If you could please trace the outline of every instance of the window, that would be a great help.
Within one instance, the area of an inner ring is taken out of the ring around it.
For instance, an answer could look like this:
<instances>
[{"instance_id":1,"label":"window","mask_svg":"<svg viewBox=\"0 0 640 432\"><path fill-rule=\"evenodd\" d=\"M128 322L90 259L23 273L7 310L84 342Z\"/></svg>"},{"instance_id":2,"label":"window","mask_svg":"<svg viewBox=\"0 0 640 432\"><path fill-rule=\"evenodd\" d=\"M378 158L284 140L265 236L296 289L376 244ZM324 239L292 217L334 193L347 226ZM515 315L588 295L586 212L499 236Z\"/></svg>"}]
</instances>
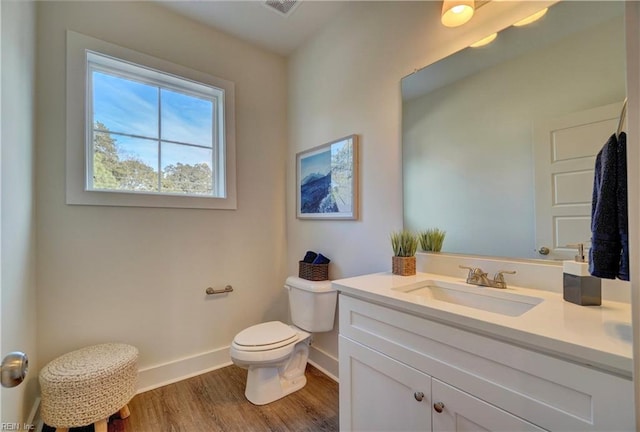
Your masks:
<instances>
[{"instance_id":1,"label":"window","mask_svg":"<svg viewBox=\"0 0 640 432\"><path fill-rule=\"evenodd\" d=\"M67 151L67 204L79 204L160 207L235 208L235 153L233 124L233 83L190 70L174 64L72 32L68 32L67 97L68 132ZM78 66L81 61L83 77L79 80ZM84 103L84 110L77 111L80 103ZM80 146L71 137L80 138Z\"/></svg>"},{"instance_id":2,"label":"window","mask_svg":"<svg viewBox=\"0 0 640 432\"><path fill-rule=\"evenodd\" d=\"M224 144L223 103L225 91L124 62L92 52L87 52L87 94L89 98L87 117L87 190L100 190L224 197L224 181L215 175L220 169L218 149Z\"/></svg>"}]
</instances>

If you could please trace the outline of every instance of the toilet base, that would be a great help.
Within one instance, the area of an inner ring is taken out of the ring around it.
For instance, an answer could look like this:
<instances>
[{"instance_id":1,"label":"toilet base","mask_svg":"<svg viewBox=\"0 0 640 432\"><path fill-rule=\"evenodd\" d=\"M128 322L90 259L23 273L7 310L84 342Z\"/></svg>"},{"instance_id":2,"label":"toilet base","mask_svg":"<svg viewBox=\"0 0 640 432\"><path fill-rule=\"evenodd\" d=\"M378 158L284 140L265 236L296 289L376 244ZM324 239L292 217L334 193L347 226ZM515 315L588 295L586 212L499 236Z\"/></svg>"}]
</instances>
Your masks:
<instances>
[{"instance_id":1,"label":"toilet base","mask_svg":"<svg viewBox=\"0 0 640 432\"><path fill-rule=\"evenodd\" d=\"M286 364L278 366L269 367L253 365L249 365L245 394L246 398L252 403L256 405L264 405L270 403L301 389L306 385L306 379L305 372L309 351L309 338L305 340L297 343L293 351Z\"/></svg>"}]
</instances>

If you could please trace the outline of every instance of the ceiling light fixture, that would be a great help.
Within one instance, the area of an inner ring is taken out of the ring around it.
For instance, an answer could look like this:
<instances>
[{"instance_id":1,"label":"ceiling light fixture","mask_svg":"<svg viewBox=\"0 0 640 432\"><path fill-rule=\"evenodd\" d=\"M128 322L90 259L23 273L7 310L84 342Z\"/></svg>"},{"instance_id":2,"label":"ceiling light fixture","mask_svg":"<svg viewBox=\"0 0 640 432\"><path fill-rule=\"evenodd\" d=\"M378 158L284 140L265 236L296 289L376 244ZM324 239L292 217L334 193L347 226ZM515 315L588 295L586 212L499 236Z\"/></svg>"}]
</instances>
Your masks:
<instances>
[{"instance_id":1,"label":"ceiling light fixture","mask_svg":"<svg viewBox=\"0 0 640 432\"><path fill-rule=\"evenodd\" d=\"M519 27L527 25L532 23L538 20L544 16L547 12L549 8L545 8L528 17L521 20L513 24L514 26Z\"/></svg>"},{"instance_id":2,"label":"ceiling light fixture","mask_svg":"<svg viewBox=\"0 0 640 432\"><path fill-rule=\"evenodd\" d=\"M441 20L442 24L447 27L456 27L464 24L470 20L474 13L474 0L444 0L442 9Z\"/></svg>"},{"instance_id":3,"label":"ceiling light fixture","mask_svg":"<svg viewBox=\"0 0 640 432\"><path fill-rule=\"evenodd\" d=\"M476 48L488 45L489 44L495 40L497 36L497 32L483 38L476 42L470 45L470 47Z\"/></svg>"}]
</instances>

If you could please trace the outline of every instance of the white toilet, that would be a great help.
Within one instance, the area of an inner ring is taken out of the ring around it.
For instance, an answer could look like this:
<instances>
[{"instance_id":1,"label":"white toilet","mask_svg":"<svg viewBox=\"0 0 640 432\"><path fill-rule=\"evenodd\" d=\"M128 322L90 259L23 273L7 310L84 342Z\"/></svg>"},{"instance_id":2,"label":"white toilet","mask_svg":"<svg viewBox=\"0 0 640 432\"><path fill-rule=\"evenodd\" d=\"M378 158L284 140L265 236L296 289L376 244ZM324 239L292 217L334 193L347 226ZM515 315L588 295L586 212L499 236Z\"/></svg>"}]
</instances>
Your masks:
<instances>
[{"instance_id":1,"label":"white toilet","mask_svg":"<svg viewBox=\"0 0 640 432\"><path fill-rule=\"evenodd\" d=\"M256 405L268 404L302 388L306 383L305 370L308 358L311 332L322 332L329 331L333 328L337 297L337 292L332 287L330 281L311 281L292 276L287 278L285 287L288 291L289 303L293 325L288 325L276 320L252 326L238 333L235 337L230 349L230 353L233 363L248 370L248 374L245 395L249 401Z\"/></svg>"}]
</instances>

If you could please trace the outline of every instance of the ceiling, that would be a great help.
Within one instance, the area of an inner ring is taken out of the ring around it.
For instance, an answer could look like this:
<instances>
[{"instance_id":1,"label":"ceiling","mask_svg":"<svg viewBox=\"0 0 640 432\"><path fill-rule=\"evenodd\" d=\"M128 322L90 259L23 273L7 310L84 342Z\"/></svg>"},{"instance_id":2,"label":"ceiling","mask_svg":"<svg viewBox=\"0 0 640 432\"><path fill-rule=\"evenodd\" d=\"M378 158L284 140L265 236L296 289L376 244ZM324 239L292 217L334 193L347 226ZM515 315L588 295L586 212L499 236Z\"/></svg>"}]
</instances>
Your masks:
<instances>
[{"instance_id":1,"label":"ceiling","mask_svg":"<svg viewBox=\"0 0 640 432\"><path fill-rule=\"evenodd\" d=\"M241 39L252 43L282 55L287 56L293 52L335 16L346 5L347 1L331 1L303 0L285 17L265 5L262 0L197 1L193 0L171 1L156 0L161 5L177 13L210 26Z\"/></svg>"}]
</instances>

